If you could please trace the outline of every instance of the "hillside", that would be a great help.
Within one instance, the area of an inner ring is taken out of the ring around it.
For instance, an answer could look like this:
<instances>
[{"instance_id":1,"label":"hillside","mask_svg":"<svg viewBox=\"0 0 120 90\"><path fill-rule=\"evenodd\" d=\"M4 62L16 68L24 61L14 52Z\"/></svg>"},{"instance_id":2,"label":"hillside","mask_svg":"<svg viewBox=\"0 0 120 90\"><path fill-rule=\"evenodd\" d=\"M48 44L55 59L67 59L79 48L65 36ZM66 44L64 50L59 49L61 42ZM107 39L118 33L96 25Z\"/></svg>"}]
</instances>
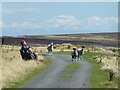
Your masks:
<instances>
[{"instance_id":1,"label":"hillside","mask_svg":"<svg viewBox=\"0 0 120 90\"><path fill-rule=\"evenodd\" d=\"M92 33L90 34L70 34L54 35L32 35L21 37L6 37L8 36L4 37L6 36L2 37L4 38L4 44L19 44L22 39L26 39L30 44L38 45L37 44L39 45L40 44L47 44L52 42L56 44L68 43L75 44L81 44L94 45L107 46L114 47L118 47L118 33Z\"/></svg>"},{"instance_id":2,"label":"hillside","mask_svg":"<svg viewBox=\"0 0 120 90\"><path fill-rule=\"evenodd\" d=\"M73 39L77 40L75 39L82 40L87 39L100 40L104 40L102 39L107 40L116 41L118 38L118 33L116 32L114 33L94 33L80 34L65 34L51 35L37 35L33 36L35 35L30 36L26 36L26 37L33 38L47 38L51 39L49 38L54 39L60 39L65 40L66 39L70 39L75 40Z\"/></svg>"}]
</instances>

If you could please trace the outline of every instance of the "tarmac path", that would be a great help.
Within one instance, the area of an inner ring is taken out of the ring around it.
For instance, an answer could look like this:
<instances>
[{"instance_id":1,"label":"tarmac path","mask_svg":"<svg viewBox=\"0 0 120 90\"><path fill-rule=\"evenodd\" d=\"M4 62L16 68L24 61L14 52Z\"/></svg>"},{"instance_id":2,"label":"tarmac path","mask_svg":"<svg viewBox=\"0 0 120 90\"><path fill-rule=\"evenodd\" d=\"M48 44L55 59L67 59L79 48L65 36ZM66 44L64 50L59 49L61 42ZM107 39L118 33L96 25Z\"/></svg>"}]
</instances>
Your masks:
<instances>
[{"instance_id":1,"label":"tarmac path","mask_svg":"<svg viewBox=\"0 0 120 90\"><path fill-rule=\"evenodd\" d=\"M23 88L89 88L90 83L89 82L90 71L92 66L92 64L84 60L76 61L71 61L71 56L69 55L55 55L49 56L51 55L44 54L45 57L52 61L50 68L42 73L43 74L38 75L37 77L30 81L25 85L24 84ZM73 77L68 79L64 78L61 78L61 76L65 75L69 75L64 72L63 72L66 68L66 66L70 63L78 63L80 64L80 68L75 72L74 73L70 73L70 75Z\"/></svg>"}]
</instances>

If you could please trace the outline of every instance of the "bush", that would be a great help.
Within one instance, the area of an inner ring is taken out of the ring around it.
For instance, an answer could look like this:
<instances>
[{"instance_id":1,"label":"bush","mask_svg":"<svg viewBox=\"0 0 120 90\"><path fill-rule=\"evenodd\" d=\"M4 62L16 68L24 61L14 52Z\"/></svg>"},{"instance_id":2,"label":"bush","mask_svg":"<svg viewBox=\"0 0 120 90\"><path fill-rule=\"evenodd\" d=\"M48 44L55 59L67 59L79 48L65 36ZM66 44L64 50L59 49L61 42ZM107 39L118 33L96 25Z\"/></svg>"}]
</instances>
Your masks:
<instances>
[{"instance_id":1,"label":"bush","mask_svg":"<svg viewBox=\"0 0 120 90\"><path fill-rule=\"evenodd\" d=\"M116 50L114 49L112 49L112 52L116 52Z\"/></svg>"},{"instance_id":2,"label":"bush","mask_svg":"<svg viewBox=\"0 0 120 90\"><path fill-rule=\"evenodd\" d=\"M56 46L52 47L55 49L58 47Z\"/></svg>"},{"instance_id":3,"label":"bush","mask_svg":"<svg viewBox=\"0 0 120 90\"><path fill-rule=\"evenodd\" d=\"M71 49L71 45L69 45L68 44L67 49Z\"/></svg>"}]
</instances>

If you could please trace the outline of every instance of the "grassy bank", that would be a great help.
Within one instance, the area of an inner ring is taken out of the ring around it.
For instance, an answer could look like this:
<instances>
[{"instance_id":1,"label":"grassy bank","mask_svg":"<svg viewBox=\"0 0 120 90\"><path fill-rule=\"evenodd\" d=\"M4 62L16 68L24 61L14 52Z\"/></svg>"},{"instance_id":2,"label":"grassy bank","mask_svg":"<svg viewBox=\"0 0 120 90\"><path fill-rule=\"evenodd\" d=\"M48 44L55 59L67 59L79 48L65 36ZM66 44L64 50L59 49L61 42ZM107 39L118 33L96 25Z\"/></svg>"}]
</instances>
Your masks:
<instances>
[{"instance_id":1,"label":"grassy bank","mask_svg":"<svg viewBox=\"0 0 120 90\"><path fill-rule=\"evenodd\" d=\"M93 66L91 71L90 80L91 88L117 88L118 86L117 78L116 78L111 81L109 81L109 75L108 71L102 70L101 68L103 64L102 63L98 63L95 57L99 56L102 54L98 52L99 53L90 52L86 52L85 55L83 55L84 60L86 60L91 63L92 63ZM104 54L105 57L107 55L109 58L109 56L110 55Z\"/></svg>"},{"instance_id":2,"label":"grassy bank","mask_svg":"<svg viewBox=\"0 0 120 90\"><path fill-rule=\"evenodd\" d=\"M27 74L21 78L20 77L17 81L13 81L13 85L8 86L11 88L19 88L26 84L27 82L33 79L38 75L45 71L45 70L49 68L51 62L47 59L43 59L42 61L44 64L44 66L43 67L39 66Z\"/></svg>"},{"instance_id":3,"label":"grassy bank","mask_svg":"<svg viewBox=\"0 0 120 90\"><path fill-rule=\"evenodd\" d=\"M39 64L38 62L37 64L35 60L24 61L24 59L23 61L20 55L19 50L20 47L17 47L17 46L13 48L10 48L10 45L9 47L9 49L7 45L7 49L6 47L2 47L2 60L3 58L2 63L2 87L5 88L19 88L30 80L34 78L34 77L48 68L51 62L48 59L44 58L38 51L38 60Z\"/></svg>"}]
</instances>

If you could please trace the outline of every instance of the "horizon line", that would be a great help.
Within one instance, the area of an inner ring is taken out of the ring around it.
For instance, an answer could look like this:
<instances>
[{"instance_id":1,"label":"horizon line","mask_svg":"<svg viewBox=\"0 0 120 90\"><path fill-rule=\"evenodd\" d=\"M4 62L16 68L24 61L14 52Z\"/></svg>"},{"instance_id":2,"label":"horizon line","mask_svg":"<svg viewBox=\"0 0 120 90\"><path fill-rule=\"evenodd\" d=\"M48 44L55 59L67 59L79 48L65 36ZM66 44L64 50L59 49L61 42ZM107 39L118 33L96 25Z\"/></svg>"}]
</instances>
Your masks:
<instances>
[{"instance_id":1,"label":"horizon line","mask_svg":"<svg viewBox=\"0 0 120 90\"><path fill-rule=\"evenodd\" d=\"M32 36L42 36L49 35L47 36L52 35L50 36L55 35L70 35L83 34L101 34L114 33L120 33L119 31L117 32L99 32L87 33L72 33L60 34L41 34L37 35L39 34L35 34L31 35L33 34L27 35L4 35L0 36L1 37L8 37L6 36L13 37L19 37Z\"/></svg>"}]
</instances>

